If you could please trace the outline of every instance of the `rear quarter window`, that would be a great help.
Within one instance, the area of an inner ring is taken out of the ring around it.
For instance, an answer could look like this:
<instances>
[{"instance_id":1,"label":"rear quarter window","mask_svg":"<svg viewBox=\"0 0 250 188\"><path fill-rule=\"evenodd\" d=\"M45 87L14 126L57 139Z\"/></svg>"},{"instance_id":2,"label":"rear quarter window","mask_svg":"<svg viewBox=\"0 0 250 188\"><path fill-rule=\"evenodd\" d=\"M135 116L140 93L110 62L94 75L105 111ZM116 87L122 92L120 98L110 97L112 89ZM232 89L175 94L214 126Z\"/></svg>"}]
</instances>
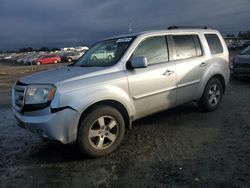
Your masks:
<instances>
[{"instance_id":1,"label":"rear quarter window","mask_svg":"<svg viewBox=\"0 0 250 188\"><path fill-rule=\"evenodd\" d=\"M223 48L220 40L218 36L219 35L213 34L205 34L205 37L208 43L211 53L212 54L218 54L223 53Z\"/></svg>"}]
</instances>

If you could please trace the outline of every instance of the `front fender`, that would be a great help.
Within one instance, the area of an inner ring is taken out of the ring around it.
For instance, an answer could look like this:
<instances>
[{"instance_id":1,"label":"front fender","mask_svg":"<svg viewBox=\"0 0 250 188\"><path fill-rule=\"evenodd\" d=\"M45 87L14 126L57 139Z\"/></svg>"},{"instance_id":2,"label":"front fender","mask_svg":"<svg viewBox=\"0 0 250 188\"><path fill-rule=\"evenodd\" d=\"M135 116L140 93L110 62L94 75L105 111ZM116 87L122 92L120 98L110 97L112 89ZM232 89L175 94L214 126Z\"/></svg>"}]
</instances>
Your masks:
<instances>
[{"instance_id":1,"label":"front fender","mask_svg":"<svg viewBox=\"0 0 250 188\"><path fill-rule=\"evenodd\" d=\"M58 99L60 105L55 103L56 106L69 106L74 109L78 111L79 113L83 113L88 107L98 102L105 100L112 100L116 101L120 103L124 106L128 113L130 117L133 116L134 112L134 108L132 103L130 99L129 92L119 87L111 85L105 85L101 86L99 85L98 87L86 88L72 91L63 93Z\"/></svg>"}]
</instances>

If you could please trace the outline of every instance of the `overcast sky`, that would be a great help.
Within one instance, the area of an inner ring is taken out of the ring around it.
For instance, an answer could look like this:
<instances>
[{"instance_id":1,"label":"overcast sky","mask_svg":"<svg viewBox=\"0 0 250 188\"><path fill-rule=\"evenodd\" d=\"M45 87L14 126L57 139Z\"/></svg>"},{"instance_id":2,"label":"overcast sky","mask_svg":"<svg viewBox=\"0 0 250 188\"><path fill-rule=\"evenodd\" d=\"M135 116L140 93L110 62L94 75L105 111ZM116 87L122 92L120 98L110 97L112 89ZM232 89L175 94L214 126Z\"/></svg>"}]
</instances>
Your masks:
<instances>
[{"instance_id":1,"label":"overcast sky","mask_svg":"<svg viewBox=\"0 0 250 188\"><path fill-rule=\"evenodd\" d=\"M42 46L55 47L59 47L79 45L89 45L98 40L114 35L128 33L129 24L132 23L133 32L156 29L163 29L171 25L207 25L212 26L220 30L223 34L230 33L236 33L250 29L250 0L172 0L174 1L167 0L98 0L0 0L0 49L16 49L29 46L37 48Z\"/></svg>"}]
</instances>

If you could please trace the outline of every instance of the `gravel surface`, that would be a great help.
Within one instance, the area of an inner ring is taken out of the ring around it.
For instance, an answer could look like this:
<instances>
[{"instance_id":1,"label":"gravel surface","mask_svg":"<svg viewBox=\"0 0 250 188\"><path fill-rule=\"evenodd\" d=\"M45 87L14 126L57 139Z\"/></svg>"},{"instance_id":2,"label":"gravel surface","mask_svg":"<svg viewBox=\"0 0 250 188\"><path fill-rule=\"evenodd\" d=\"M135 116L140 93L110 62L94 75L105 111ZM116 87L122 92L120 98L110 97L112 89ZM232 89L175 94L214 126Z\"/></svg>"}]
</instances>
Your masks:
<instances>
[{"instance_id":1,"label":"gravel surface","mask_svg":"<svg viewBox=\"0 0 250 188\"><path fill-rule=\"evenodd\" d=\"M120 147L110 155L96 159L89 159L83 156L75 145L63 145L42 140L39 136L17 127L11 111L8 97L1 100L0 119L0 187L200 187L250 187L250 181L250 84L250 80L232 80L223 98L223 102L217 111L208 113L201 111L193 102L168 110L153 115L134 122L131 130L127 130L125 137ZM16 77L8 77L8 81L2 82L3 75L1 74L1 84L5 83L6 91L11 87L9 83L13 83ZM8 96L3 94L1 90L1 96ZM0 64L0 73L2 68Z\"/></svg>"}]
</instances>

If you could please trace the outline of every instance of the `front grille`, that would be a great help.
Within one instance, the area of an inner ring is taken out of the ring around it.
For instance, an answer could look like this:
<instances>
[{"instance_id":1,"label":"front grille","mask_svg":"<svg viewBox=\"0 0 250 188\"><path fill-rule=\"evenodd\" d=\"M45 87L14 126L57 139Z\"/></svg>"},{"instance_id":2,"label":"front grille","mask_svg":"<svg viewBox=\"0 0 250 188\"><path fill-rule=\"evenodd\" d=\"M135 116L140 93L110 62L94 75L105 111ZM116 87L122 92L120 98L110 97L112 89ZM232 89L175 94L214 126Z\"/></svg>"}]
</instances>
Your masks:
<instances>
[{"instance_id":1,"label":"front grille","mask_svg":"<svg viewBox=\"0 0 250 188\"><path fill-rule=\"evenodd\" d=\"M15 105L21 109L23 106L24 105L25 93L27 85L27 84L22 83L18 81L14 87L14 101Z\"/></svg>"}]
</instances>

